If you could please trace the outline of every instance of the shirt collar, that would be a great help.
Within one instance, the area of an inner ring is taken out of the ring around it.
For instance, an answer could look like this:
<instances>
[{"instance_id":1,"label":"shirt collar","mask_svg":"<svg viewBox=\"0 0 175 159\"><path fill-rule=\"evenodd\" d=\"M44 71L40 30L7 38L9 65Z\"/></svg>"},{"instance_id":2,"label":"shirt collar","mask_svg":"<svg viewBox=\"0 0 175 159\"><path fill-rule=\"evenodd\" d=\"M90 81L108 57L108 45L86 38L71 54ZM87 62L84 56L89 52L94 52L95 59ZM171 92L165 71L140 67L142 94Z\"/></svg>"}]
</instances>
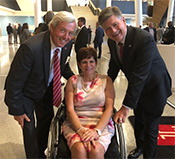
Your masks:
<instances>
[{"instance_id":1,"label":"shirt collar","mask_svg":"<svg viewBox=\"0 0 175 159\"><path fill-rule=\"evenodd\" d=\"M86 25L82 25L80 28L80 31L84 26Z\"/></svg>"}]
</instances>

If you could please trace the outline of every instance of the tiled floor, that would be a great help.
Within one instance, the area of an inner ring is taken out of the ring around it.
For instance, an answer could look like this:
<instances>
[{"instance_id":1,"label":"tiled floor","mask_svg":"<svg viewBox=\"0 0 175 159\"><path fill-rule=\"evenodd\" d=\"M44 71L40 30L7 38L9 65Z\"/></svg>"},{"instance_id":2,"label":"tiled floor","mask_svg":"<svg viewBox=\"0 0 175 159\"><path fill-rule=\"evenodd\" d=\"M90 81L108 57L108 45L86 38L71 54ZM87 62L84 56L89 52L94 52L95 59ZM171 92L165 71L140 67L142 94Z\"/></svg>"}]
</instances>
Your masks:
<instances>
[{"instance_id":1,"label":"tiled floor","mask_svg":"<svg viewBox=\"0 0 175 159\"><path fill-rule=\"evenodd\" d=\"M0 158L5 159L24 159L25 157L23 145L22 134L21 128L13 118L12 116L8 115L8 110L4 102L4 82L10 66L12 60L15 54L15 53L19 46L18 44L12 45L9 46L7 42L7 37L0 37ZM116 92L115 106L118 110L119 109L121 105L127 85L127 81L125 77L121 72L120 74L114 83ZM126 141L127 146L127 150L128 154L134 147L135 149L135 142L133 130L128 120L123 125ZM98 60L98 64L97 71L101 73L106 73L108 68L109 57L110 57L108 48L106 44L107 43L103 43L103 49L102 58ZM174 116L175 112L173 108L168 105L166 105L165 110L163 114L163 116ZM72 51L72 57L70 63L72 69L75 73L79 72L77 70L74 51ZM173 94L169 99L171 102L175 104L175 92L173 92ZM131 110L129 116L133 114Z\"/></svg>"}]
</instances>

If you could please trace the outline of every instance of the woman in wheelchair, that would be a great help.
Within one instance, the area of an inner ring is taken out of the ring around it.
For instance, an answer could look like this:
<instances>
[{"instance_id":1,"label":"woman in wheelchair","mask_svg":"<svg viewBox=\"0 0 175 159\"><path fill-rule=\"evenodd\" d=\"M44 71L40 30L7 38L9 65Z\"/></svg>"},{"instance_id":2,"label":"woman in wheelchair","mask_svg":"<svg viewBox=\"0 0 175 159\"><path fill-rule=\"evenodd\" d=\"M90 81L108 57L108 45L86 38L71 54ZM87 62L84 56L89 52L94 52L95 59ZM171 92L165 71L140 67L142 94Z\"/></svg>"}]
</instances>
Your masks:
<instances>
[{"instance_id":1,"label":"woman in wheelchair","mask_svg":"<svg viewBox=\"0 0 175 159\"><path fill-rule=\"evenodd\" d=\"M67 119L63 123L63 134L66 139L71 152L71 158L81 159L90 158L98 159L103 159L106 151L111 141L111 139L114 134L114 124L111 118L113 111L113 107L115 95L113 84L112 80L106 75L102 74L96 72L97 62L97 54L95 49L91 47L86 48L81 48L78 54L77 60L81 73L73 76L68 80L65 91L65 98L67 115Z\"/></svg>"}]
</instances>

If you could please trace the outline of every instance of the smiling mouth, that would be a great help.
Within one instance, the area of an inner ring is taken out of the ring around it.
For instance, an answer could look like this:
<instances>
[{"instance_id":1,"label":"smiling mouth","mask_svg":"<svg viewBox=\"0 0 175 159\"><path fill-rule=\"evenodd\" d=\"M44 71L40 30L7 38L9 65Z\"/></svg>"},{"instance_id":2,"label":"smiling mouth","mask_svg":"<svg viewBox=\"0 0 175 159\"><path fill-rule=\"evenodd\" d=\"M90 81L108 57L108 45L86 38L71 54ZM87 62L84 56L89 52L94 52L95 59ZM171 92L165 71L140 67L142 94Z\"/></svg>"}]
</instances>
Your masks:
<instances>
[{"instance_id":1,"label":"smiling mouth","mask_svg":"<svg viewBox=\"0 0 175 159\"><path fill-rule=\"evenodd\" d=\"M93 69L86 69L86 71L91 71Z\"/></svg>"},{"instance_id":2,"label":"smiling mouth","mask_svg":"<svg viewBox=\"0 0 175 159\"><path fill-rule=\"evenodd\" d=\"M115 37L119 36L121 32L119 30L118 33L114 32L116 33L111 36Z\"/></svg>"},{"instance_id":3,"label":"smiling mouth","mask_svg":"<svg viewBox=\"0 0 175 159\"><path fill-rule=\"evenodd\" d=\"M62 42L60 43L64 43L68 41L65 39L66 40L60 39L58 39Z\"/></svg>"}]
</instances>

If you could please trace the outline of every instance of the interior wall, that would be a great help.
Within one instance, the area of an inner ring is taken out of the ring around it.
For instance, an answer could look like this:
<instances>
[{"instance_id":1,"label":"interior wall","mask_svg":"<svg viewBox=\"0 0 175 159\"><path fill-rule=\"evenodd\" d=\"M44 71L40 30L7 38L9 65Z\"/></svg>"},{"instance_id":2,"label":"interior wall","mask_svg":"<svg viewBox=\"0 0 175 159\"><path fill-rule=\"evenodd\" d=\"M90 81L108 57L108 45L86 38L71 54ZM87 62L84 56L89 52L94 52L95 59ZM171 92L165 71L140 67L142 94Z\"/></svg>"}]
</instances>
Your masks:
<instances>
[{"instance_id":1,"label":"interior wall","mask_svg":"<svg viewBox=\"0 0 175 159\"><path fill-rule=\"evenodd\" d=\"M14 24L20 23L22 27L23 23L28 23L29 25L29 29L32 33L33 32L35 28L34 25L34 17L32 16L0 16L1 22L0 21L1 31L1 35L3 36L7 36L7 33L6 28L10 22L12 24L12 28ZM1 23L2 22L4 23Z\"/></svg>"}]
</instances>

